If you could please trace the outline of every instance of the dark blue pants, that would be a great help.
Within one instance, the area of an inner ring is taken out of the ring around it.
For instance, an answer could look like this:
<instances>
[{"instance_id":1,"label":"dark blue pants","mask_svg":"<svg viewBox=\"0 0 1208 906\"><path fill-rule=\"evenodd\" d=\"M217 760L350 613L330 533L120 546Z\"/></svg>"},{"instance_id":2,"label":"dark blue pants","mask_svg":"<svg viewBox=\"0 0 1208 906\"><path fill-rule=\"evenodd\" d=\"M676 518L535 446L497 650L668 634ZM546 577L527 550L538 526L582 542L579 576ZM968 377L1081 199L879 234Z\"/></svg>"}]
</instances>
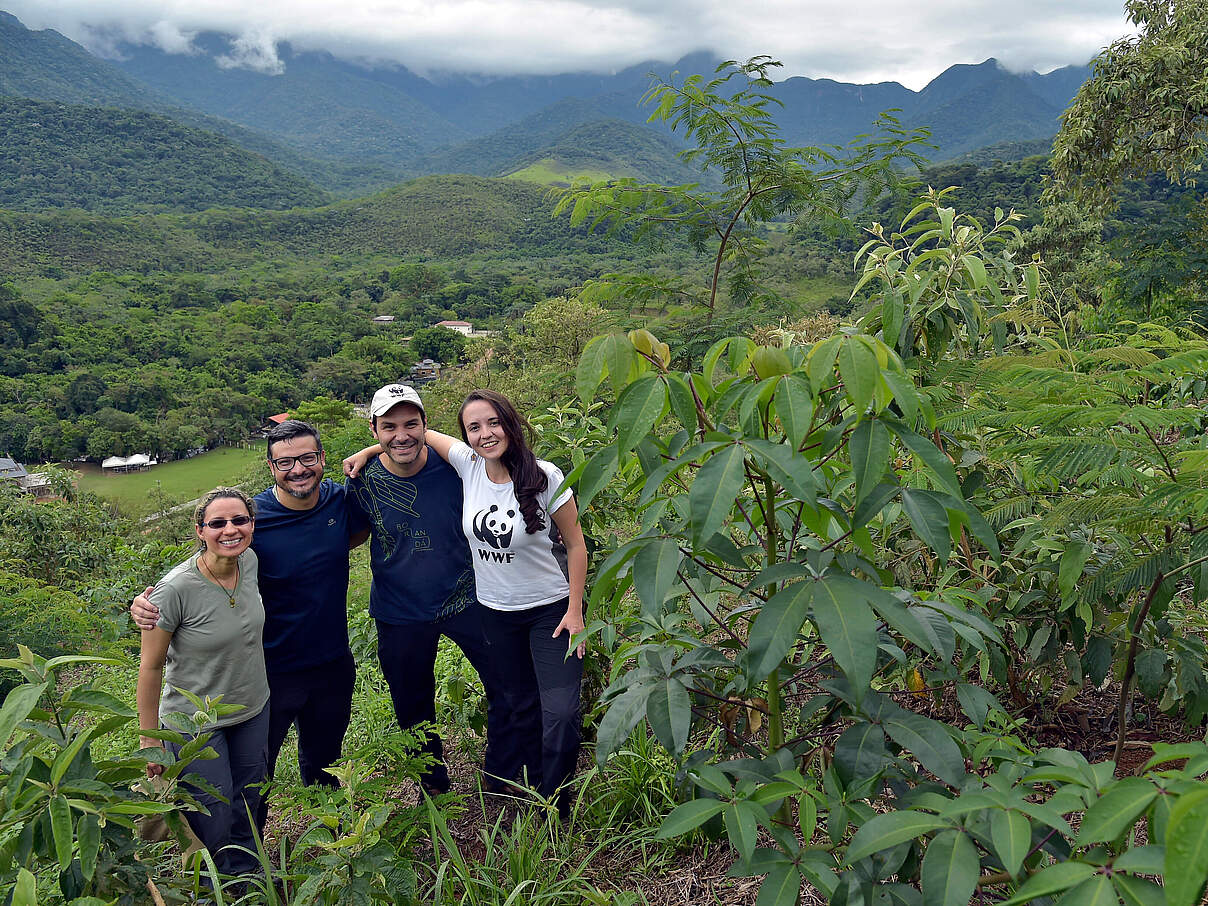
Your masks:
<instances>
[{"instance_id":1,"label":"dark blue pants","mask_svg":"<svg viewBox=\"0 0 1208 906\"><path fill-rule=\"evenodd\" d=\"M565 631L555 638L551 635L566 613L568 601L564 599L553 603L519 611L502 611L485 608L484 623L494 659L508 669L500 690L505 713L501 716L498 743L501 759L499 776L508 781L524 777L546 797L559 793L558 807L565 818L571 798L564 785L573 776L580 748L581 736L580 690L584 663L574 654L567 658L568 637Z\"/></svg>"},{"instance_id":2,"label":"dark blue pants","mask_svg":"<svg viewBox=\"0 0 1208 906\"><path fill-rule=\"evenodd\" d=\"M302 782L307 785L318 784L335 787L339 782L325 770L340 758L343 739L349 725L356 677L356 665L349 651L335 660L300 670L287 672L270 672L268 676L270 690L267 777L272 779L281 748L291 725L297 726L299 770ZM262 798L257 824L263 831L268 802Z\"/></svg>"},{"instance_id":3,"label":"dark blue pants","mask_svg":"<svg viewBox=\"0 0 1208 906\"><path fill-rule=\"evenodd\" d=\"M458 645L483 682L487 703L487 746L484 758L484 771L491 775L498 775L496 740L500 730L496 672L483 631L483 607L475 602L458 613L438 622L393 624L377 621L379 660L390 691L396 717L401 728L407 730L421 723L435 721L435 680L434 671L439 638L442 634ZM434 732L428 735L424 748L436 761L419 780L432 790L447 791L450 787L440 736Z\"/></svg>"},{"instance_id":4,"label":"dark blue pants","mask_svg":"<svg viewBox=\"0 0 1208 906\"><path fill-rule=\"evenodd\" d=\"M186 770L185 782L190 774L198 775L217 789L229 801L223 802L195 787L189 790L210 811L209 816L194 812L185 813L192 830L211 853L220 872L231 875L253 872L259 869L249 811L254 817L259 811L260 785L266 778L269 711L267 705L259 714L243 722L214 730L207 744L219 755L216 759L193 761ZM223 848L229 845L243 847L251 852ZM168 743L175 755L181 747Z\"/></svg>"}]
</instances>

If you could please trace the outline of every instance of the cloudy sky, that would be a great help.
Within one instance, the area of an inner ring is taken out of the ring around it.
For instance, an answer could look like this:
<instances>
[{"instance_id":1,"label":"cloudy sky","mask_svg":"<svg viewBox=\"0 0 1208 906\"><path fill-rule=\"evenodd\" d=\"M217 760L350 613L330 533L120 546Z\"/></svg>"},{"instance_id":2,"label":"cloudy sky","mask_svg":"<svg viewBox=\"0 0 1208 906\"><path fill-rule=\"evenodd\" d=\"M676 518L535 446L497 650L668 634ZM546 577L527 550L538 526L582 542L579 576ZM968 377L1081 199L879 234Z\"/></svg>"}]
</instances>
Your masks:
<instances>
[{"instance_id":1,"label":"cloudy sky","mask_svg":"<svg viewBox=\"0 0 1208 906\"><path fill-rule=\"evenodd\" d=\"M323 49L346 58L395 61L421 72L447 70L478 73L610 71L648 60L671 61L698 49L739 60L763 52L784 62L783 76L802 75L862 83L895 80L917 90L953 63L976 63L993 56L1012 69L1046 71L1071 63L1083 63L1129 29L1119 0L935 0L603 0L0 0L0 6L32 28L53 28L103 54L119 40L156 44L172 52L189 52L193 33L209 30L227 33L236 38L225 63L269 70L279 66L274 46L283 39L302 49Z\"/></svg>"}]
</instances>

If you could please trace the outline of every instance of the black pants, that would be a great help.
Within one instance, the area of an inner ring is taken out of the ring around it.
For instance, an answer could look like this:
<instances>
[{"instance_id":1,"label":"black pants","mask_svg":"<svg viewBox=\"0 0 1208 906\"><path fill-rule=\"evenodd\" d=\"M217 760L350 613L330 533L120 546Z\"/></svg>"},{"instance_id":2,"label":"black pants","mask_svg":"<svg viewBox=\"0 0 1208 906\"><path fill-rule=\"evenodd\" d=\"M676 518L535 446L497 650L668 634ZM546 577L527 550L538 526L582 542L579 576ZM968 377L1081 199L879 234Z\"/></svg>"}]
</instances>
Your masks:
<instances>
[{"instance_id":1,"label":"black pants","mask_svg":"<svg viewBox=\"0 0 1208 906\"><path fill-rule=\"evenodd\" d=\"M350 652L334 660L297 671L269 673L268 677L270 692L268 739L268 777L272 778L281 748L291 725L297 726L299 770L302 782L307 785L318 784L335 787L339 783L325 769L339 759L343 740L349 724L357 669ZM267 812L267 802L262 799L257 819L262 832Z\"/></svg>"},{"instance_id":2,"label":"black pants","mask_svg":"<svg viewBox=\"0 0 1208 906\"><path fill-rule=\"evenodd\" d=\"M500 718L498 745L501 755L500 776L509 781L527 775L529 785L536 787L545 796L559 795L559 809L565 818L571 798L564 785L573 776L581 743L580 689L584 662L573 653L567 658L568 636L565 631L555 638L552 634L566 613L567 598L553 603L519 611L502 611L485 608L484 623L494 659L508 670L500 689L504 712Z\"/></svg>"},{"instance_id":3,"label":"black pants","mask_svg":"<svg viewBox=\"0 0 1208 906\"><path fill-rule=\"evenodd\" d=\"M260 785L266 777L269 713L267 705L259 714L243 722L213 730L208 744L218 755L217 759L195 760L186 768L183 780L187 786L190 774L198 775L218 790L227 801L223 802L208 792L192 786L191 793L210 813L186 812L185 816L194 833L210 851L220 872L231 875L255 872L260 868L248 813L258 816L260 805ZM174 754L179 754L180 745L167 743Z\"/></svg>"},{"instance_id":4,"label":"black pants","mask_svg":"<svg viewBox=\"0 0 1208 906\"><path fill-rule=\"evenodd\" d=\"M418 724L435 720L435 680L434 671L439 638L443 634L458 645L483 682L487 701L487 747L484 759L484 770L488 775L499 776L496 741L500 730L496 670L484 636L482 620L485 608L475 602L458 613L439 622L392 624L377 621L379 660L390 691L396 717L401 728L407 730ZM424 748L436 761L420 779L424 785L434 790L447 791L451 785L443 759L443 747L439 735L434 732L428 736Z\"/></svg>"}]
</instances>

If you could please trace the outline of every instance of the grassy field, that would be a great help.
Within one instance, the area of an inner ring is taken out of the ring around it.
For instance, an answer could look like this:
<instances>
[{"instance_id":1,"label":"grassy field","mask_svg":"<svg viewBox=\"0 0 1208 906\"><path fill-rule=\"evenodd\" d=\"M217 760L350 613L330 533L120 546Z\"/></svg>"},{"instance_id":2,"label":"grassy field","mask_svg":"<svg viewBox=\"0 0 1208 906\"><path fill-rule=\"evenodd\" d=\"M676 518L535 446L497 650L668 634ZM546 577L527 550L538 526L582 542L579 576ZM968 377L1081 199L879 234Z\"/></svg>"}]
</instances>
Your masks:
<instances>
[{"instance_id":1,"label":"grassy field","mask_svg":"<svg viewBox=\"0 0 1208 906\"><path fill-rule=\"evenodd\" d=\"M174 505L195 499L214 486L236 482L248 469L263 461L263 448L257 445L249 448L226 447L216 449L192 458L158 465L147 471L122 474L104 474L98 467L71 465L77 472L79 489L98 494L116 503L124 513L135 516L153 513L165 503ZM265 470L265 483L269 479Z\"/></svg>"},{"instance_id":2,"label":"grassy field","mask_svg":"<svg viewBox=\"0 0 1208 906\"><path fill-rule=\"evenodd\" d=\"M577 180L595 182L614 178L619 175L601 170L584 169L572 172L565 165L551 158L545 158L515 172L508 174L505 178L519 180L551 186L569 186Z\"/></svg>"}]
</instances>

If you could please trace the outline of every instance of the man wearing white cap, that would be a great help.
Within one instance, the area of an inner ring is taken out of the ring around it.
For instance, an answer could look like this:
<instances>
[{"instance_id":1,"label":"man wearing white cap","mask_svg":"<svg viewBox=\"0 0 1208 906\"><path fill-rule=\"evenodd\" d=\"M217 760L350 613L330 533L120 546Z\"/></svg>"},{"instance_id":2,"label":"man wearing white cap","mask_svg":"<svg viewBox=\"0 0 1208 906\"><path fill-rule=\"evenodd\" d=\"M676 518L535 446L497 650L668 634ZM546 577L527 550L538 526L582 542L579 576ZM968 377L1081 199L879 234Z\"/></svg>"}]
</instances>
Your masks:
<instances>
[{"instance_id":1,"label":"man wearing white cap","mask_svg":"<svg viewBox=\"0 0 1208 906\"><path fill-rule=\"evenodd\" d=\"M469 549L462 530L462 485L457 473L425 444L426 415L421 399L412 387L393 383L376 391L370 405L371 430L384 451L347 483L350 504L361 511L370 525L372 580L369 609L377 624L379 657L400 726L404 729L435 719L435 662L439 637L444 634L459 646L483 680L488 702L486 774L491 777L497 754L492 750L495 680L482 627ZM450 786L439 736L431 733L425 748L437 761L421 780L428 792L446 792Z\"/></svg>"}]
</instances>

